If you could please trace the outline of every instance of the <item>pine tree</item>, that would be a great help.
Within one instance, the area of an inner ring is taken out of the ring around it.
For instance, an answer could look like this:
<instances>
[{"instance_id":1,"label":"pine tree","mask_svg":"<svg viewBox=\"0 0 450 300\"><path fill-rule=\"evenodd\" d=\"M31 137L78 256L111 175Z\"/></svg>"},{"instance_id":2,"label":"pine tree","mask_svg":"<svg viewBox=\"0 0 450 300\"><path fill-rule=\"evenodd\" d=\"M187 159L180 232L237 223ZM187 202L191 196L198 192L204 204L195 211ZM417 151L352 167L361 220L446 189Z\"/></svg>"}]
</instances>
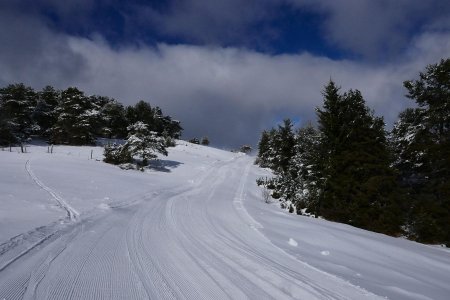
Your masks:
<instances>
[{"instance_id":1,"label":"pine tree","mask_svg":"<svg viewBox=\"0 0 450 300\"><path fill-rule=\"evenodd\" d=\"M274 171L278 173L283 173L288 171L290 160L294 153L294 145L295 143L293 129L293 125L290 119L285 119L282 125L279 125L276 133L272 142L272 146L276 153L273 161L274 165Z\"/></svg>"},{"instance_id":2,"label":"pine tree","mask_svg":"<svg viewBox=\"0 0 450 300\"><path fill-rule=\"evenodd\" d=\"M330 82L326 88L324 94L325 100L323 109L318 109L319 124L322 137L320 148L320 153L323 158L318 166L323 177L323 184L319 202L319 213L329 219L350 224L367 229L394 234L398 232L401 221L395 214L399 211L396 200L395 175L390 168L390 156L385 133L383 120L374 116L367 106L360 92L351 90L341 96L334 84Z\"/></svg>"},{"instance_id":3,"label":"pine tree","mask_svg":"<svg viewBox=\"0 0 450 300\"><path fill-rule=\"evenodd\" d=\"M127 135L127 120L125 114L125 109L123 105L112 99L108 99L110 100L102 106L100 110L101 122L101 127L100 131L101 135L110 139L113 138L125 138Z\"/></svg>"},{"instance_id":4,"label":"pine tree","mask_svg":"<svg viewBox=\"0 0 450 300\"><path fill-rule=\"evenodd\" d=\"M264 130L261 135L261 137L258 144L258 149L257 160L254 162L256 163L261 167L266 168L264 167L269 167L269 158L270 142L270 138L271 138L268 131Z\"/></svg>"},{"instance_id":5,"label":"pine tree","mask_svg":"<svg viewBox=\"0 0 450 300\"><path fill-rule=\"evenodd\" d=\"M130 163L132 160L132 155L124 145L117 144L113 143L115 144L109 144L105 145L104 150L104 161L111 164L117 164L115 165L126 163Z\"/></svg>"},{"instance_id":6,"label":"pine tree","mask_svg":"<svg viewBox=\"0 0 450 300\"><path fill-rule=\"evenodd\" d=\"M320 191L320 185L321 175L319 171L318 163L320 162L319 151L320 134L310 123L297 131L295 141L294 155L291 161L288 174L290 175L291 181L288 185L292 186L293 201L297 209L297 213L300 213L302 209L307 209L307 212L313 212L317 211L318 200Z\"/></svg>"},{"instance_id":7,"label":"pine tree","mask_svg":"<svg viewBox=\"0 0 450 300\"><path fill-rule=\"evenodd\" d=\"M442 59L440 63L428 66L424 73L420 73L418 80L405 81L404 85L408 91L407 97L415 101L419 108L405 110L400 116L400 120L394 128L393 133L394 148L399 157L396 163L402 176L402 182L408 189L410 203L407 224L411 237L423 242L437 242L450 244L450 112L450 59Z\"/></svg>"},{"instance_id":8,"label":"pine tree","mask_svg":"<svg viewBox=\"0 0 450 300\"><path fill-rule=\"evenodd\" d=\"M20 84L11 84L4 88L0 89L0 144L4 145L21 143L27 140L33 132L34 128L33 124L32 115L34 109L36 105L36 94L31 87L27 87L22 83Z\"/></svg>"},{"instance_id":9,"label":"pine tree","mask_svg":"<svg viewBox=\"0 0 450 300\"><path fill-rule=\"evenodd\" d=\"M49 137L51 133L51 129L55 124L57 119L56 108L57 108L60 96L60 92L55 90L52 86L46 86L42 91L38 92L38 101L33 113L33 118L36 123L39 127L39 134L45 137Z\"/></svg>"},{"instance_id":10,"label":"pine tree","mask_svg":"<svg viewBox=\"0 0 450 300\"><path fill-rule=\"evenodd\" d=\"M157 153L160 153L166 156L168 155L165 145L165 141L162 137L158 137L156 133L149 130L147 125L142 122L137 122L128 127L128 135L126 143L124 147L132 156L136 156L142 159L142 163L144 166L147 165L149 160L157 158Z\"/></svg>"},{"instance_id":11,"label":"pine tree","mask_svg":"<svg viewBox=\"0 0 450 300\"><path fill-rule=\"evenodd\" d=\"M61 92L61 99L56 110L58 118L52 129L51 142L57 144L61 144L84 145L93 144L95 140L95 120L98 116L99 112L89 99L85 96L83 92L74 87L71 87Z\"/></svg>"},{"instance_id":12,"label":"pine tree","mask_svg":"<svg viewBox=\"0 0 450 300\"><path fill-rule=\"evenodd\" d=\"M171 138L178 139L181 135L182 128L179 121L174 120L169 116L164 116L161 109L157 107L152 108L147 102L140 100L134 107L130 106L126 108L126 117L128 120L129 124L133 124L137 122L142 122L148 126L149 130L156 132L160 137L164 133Z\"/></svg>"}]
</instances>

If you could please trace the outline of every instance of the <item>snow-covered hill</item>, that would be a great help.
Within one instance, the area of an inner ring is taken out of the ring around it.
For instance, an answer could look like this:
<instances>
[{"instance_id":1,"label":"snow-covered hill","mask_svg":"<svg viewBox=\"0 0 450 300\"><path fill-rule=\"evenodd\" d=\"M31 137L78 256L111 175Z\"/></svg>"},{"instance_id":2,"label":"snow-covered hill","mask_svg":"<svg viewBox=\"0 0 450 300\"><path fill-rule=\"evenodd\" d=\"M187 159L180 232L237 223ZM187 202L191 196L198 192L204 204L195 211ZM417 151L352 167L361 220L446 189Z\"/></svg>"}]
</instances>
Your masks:
<instances>
[{"instance_id":1,"label":"snow-covered hill","mask_svg":"<svg viewBox=\"0 0 450 300\"><path fill-rule=\"evenodd\" d=\"M267 299L450 299L450 253L447 249L418 244L410 241L373 233L341 224L288 214L275 204L264 204L260 188L255 185L256 177L269 175L265 171L253 166L251 157L187 143L181 142L160 162L144 172L120 169L102 162L102 148L57 146L50 155L46 146L30 146L27 153L0 151L0 299Z\"/></svg>"}]
</instances>

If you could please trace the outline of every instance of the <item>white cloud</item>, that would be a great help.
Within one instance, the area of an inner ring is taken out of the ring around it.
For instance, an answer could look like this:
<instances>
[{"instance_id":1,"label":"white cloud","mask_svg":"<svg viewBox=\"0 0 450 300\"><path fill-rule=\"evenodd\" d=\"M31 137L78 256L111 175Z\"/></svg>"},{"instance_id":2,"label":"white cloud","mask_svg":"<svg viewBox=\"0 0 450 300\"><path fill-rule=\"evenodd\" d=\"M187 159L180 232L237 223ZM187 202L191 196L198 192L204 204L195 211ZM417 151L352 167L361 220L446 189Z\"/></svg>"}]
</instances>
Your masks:
<instances>
[{"instance_id":1,"label":"white cloud","mask_svg":"<svg viewBox=\"0 0 450 300\"><path fill-rule=\"evenodd\" d=\"M412 102L403 98L404 90L401 83L405 80L415 78L427 64L436 62L450 53L450 35L440 34L426 34L415 40L403 61L396 64L376 66L349 61L335 61L322 57L316 57L309 54L272 56L235 48L214 48L179 45L160 45L156 48L126 48L114 50L102 41L72 38L69 45L73 52L83 57L89 66L89 75L78 80L77 84L88 92L108 95L130 104L140 99L148 100L182 119L189 135L209 134L217 143L225 135L224 143L242 143L247 140L253 142L263 127L271 125L282 116L299 117L303 120L315 119L314 108L322 103L321 90L330 77L346 90L352 88L361 90L369 105L374 108L376 113L385 116L388 124L395 120L399 111Z\"/></svg>"},{"instance_id":2,"label":"white cloud","mask_svg":"<svg viewBox=\"0 0 450 300\"><path fill-rule=\"evenodd\" d=\"M119 47L113 48L99 37L91 39L72 37L51 31L38 20L22 16L0 13L1 24L10 26L0 26L0 38L10 42L0 45L0 86L15 82L23 82L40 90L46 83L61 89L73 84L88 93L110 96L126 104L133 104L141 98L161 107L165 113L173 115L181 120L187 137L208 135L214 144L236 146L240 144L256 142L261 130L272 126L283 117L299 118L303 121L315 120L314 108L322 103L321 90L330 78L343 87L343 91L352 88L361 90L369 105L375 109L376 114L385 116L388 123L393 123L399 111L412 102L404 98L403 81L417 77L418 73L428 64L436 62L450 54L450 34L426 33L419 36L409 44L402 59L390 64L376 65L347 60L334 60L305 53L296 55L268 55L240 48L231 48L161 44L154 48L143 45L134 47Z\"/></svg>"}]
</instances>

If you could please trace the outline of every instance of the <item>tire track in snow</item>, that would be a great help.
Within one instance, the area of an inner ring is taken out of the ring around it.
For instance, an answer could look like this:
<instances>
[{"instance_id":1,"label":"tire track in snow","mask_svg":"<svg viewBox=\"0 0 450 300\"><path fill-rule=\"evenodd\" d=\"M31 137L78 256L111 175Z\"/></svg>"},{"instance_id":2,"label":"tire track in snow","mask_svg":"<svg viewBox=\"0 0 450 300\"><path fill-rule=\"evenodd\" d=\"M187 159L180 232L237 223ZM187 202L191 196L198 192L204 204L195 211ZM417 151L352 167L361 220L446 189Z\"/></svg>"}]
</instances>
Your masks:
<instances>
[{"instance_id":1,"label":"tire track in snow","mask_svg":"<svg viewBox=\"0 0 450 300\"><path fill-rule=\"evenodd\" d=\"M27 172L31 178L40 188L44 190L49 194L50 194L60 208L64 209L67 213L68 218L72 221L76 221L79 217L79 213L65 201L65 200L49 187L39 180L37 176L33 173L32 168L31 170L30 160L26 160L25 168Z\"/></svg>"}]
</instances>

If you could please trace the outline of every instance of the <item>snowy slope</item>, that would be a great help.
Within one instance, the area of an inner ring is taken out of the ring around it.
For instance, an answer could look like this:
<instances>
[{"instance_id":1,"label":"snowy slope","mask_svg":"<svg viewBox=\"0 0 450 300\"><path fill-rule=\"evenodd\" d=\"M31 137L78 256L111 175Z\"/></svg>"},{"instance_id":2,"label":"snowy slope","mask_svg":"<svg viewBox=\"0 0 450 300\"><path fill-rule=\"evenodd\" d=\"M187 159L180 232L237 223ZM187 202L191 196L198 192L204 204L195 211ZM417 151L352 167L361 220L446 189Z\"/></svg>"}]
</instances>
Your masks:
<instances>
[{"instance_id":1,"label":"snowy slope","mask_svg":"<svg viewBox=\"0 0 450 300\"><path fill-rule=\"evenodd\" d=\"M264 203L254 179L266 173L252 165L252 157L181 142L159 164L144 172L126 170L101 162L102 149L97 147L56 147L51 155L45 146L32 146L26 154L0 151L0 293L0 299L294 299L446 299L450 297L450 253L445 250L373 233L340 224L287 214L274 205Z\"/></svg>"}]
</instances>

